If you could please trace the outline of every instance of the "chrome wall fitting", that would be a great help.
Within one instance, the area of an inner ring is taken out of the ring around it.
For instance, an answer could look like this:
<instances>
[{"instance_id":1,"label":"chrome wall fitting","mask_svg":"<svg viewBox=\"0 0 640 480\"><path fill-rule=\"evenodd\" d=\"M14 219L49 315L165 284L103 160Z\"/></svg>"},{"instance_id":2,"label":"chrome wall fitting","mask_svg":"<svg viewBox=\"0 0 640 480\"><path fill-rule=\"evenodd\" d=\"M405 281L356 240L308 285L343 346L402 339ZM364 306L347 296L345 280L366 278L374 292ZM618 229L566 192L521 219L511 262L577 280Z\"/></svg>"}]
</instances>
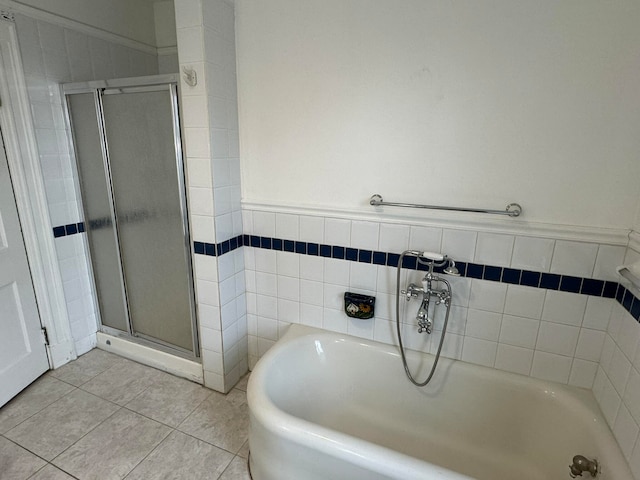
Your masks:
<instances>
[{"instance_id":1,"label":"chrome wall fitting","mask_svg":"<svg viewBox=\"0 0 640 480\"><path fill-rule=\"evenodd\" d=\"M506 210L483 209L471 208L455 207L415 204L391 202L385 202L380 194L375 194L370 197L369 204L376 207L381 206L391 206L413 208L430 209L452 211L466 212L481 213L501 215L505 215L511 217L516 217L521 215L522 211L522 207L517 203L509 203L505 209Z\"/></svg>"},{"instance_id":2,"label":"chrome wall fitting","mask_svg":"<svg viewBox=\"0 0 640 480\"><path fill-rule=\"evenodd\" d=\"M198 81L197 77L197 73L194 68L185 66L183 66L182 70L183 74L183 78L186 84L192 87L194 87L197 85Z\"/></svg>"},{"instance_id":3,"label":"chrome wall fitting","mask_svg":"<svg viewBox=\"0 0 640 480\"><path fill-rule=\"evenodd\" d=\"M570 470L570 477L575 478L578 476L582 476L583 472L587 472L591 474L592 477L596 477L599 472L599 466L597 460L590 460L585 457L581 455L575 455L572 460L572 464L569 466Z\"/></svg>"},{"instance_id":4,"label":"chrome wall fitting","mask_svg":"<svg viewBox=\"0 0 640 480\"><path fill-rule=\"evenodd\" d=\"M460 274L456 266L454 261L451 259L449 259L449 264L443 271L443 273L454 276L460 276Z\"/></svg>"},{"instance_id":5,"label":"chrome wall fitting","mask_svg":"<svg viewBox=\"0 0 640 480\"><path fill-rule=\"evenodd\" d=\"M429 383L435 372L441 353L448 323L451 304L451 285L447 279L434 273L434 268L448 266L443 272L448 274L447 270L458 273L454 262L445 255L438 253L407 250L401 254L398 262L396 280L396 325L399 345L404 368L408 379L415 385L421 387ZM400 317L400 298L401 294L408 302L413 298L421 298L421 303L416 316L418 333L432 334L433 321L429 316L429 310L433 298L432 312L436 305L443 304L446 308L442 332L434 362L426 379L422 383L415 380L409 368L406 358L402 337ZM428 270L422 281L422 288L412 283L404 290L400 291L400 277L403 261L406 256L415 257L418 263L428 266ZM439 289L435 286L444 283L444 287Z\"/></svg>"}]
</instances>

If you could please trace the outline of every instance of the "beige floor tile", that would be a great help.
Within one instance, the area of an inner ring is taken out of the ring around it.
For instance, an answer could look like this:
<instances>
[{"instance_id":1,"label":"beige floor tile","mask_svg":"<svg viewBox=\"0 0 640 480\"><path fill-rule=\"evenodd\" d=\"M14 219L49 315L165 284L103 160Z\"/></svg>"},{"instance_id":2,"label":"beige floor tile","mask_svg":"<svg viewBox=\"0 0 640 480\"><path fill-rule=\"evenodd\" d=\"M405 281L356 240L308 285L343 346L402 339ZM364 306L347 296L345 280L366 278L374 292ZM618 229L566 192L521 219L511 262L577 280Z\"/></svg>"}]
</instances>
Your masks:
<instances>
[{"instance_id":1,"label":"beige floor tile","mask_svg":"<svg viewBox=\"0 0 640 480\"><path fill-rule=\"evenodd\" d=\"M238 383L234 388L241 390L246 392L248 383L250 377L250 373L248 373L242 377Z\"/></svg>"},{"instance_id":2,"label":"beige floor tile","mask_svg":"<svg viewBox=\"0 0 640 480\"><path fill-rule=\"evenodd\" d=\"M178 480L185 479L194 480L217 479L226 468L234 457L231 453L213 446L207 443L177 431L174 431L139 465L127 476L127 480L168 480L173 479Z\"/></svg>"},{"instance_id":3,"label":"beige floor tile","mask_svg":"<svg viewBox=\"0 0 640 480\"><path fill-rule=\"evenodd\" d=\"M117 406L81 390L77 389L44 409L5 434L6 437L10 439L45 459L50 460L62 452L108 417L118 410Z\"/></svg>"},{"instance_id":4,"label":"beige floor tile","mask_svg":"<svg viewBox=\"0 0 640 480\"><path fill-rule=\"evenodd\" d=\"M123 406L129 402L149 387L160 377L166 374L155 369L127 360L123 360L81 386L82 389L100 397Z\"/></svg>"},{"instance_id":5,"label":"beige floor tile","mask_svg":"<svg viewBox=\"0 0 640 480\"><path fill-rule=\"evenodd\" d=\"M82 480L101 480L122 479L140 462L172 431L166 426L125 409L121 409L56 458L52 463L74 476Z\"/></svg>"},{"instance_id":6,"label":"beige floor tile","mask_svg":"<svg viewBox=\"0 0 640 480\"><path fill-rule=\"evenodd\" d=\"M38 457L8 440L0 436L0 480L24 480L28 478L44 466L46 462Z\"/></svg>"},{"instance_id":7,"label":"beige floor tile","mask_svg":"<svg viewBox=\"0 0 640 480\"><path fill-rule=\"evenodd\" d=\"M249 441L247 440L240 449L237 453L237 455L243 458L248 458L249 454Z\"/></svg>"},{"instance_id":8,"label":"beige floor tile","mask_svg":"<svg viewBox=\"0 0 640 480\"><path fill-rule=\"evenodd\" d=\"M74 478L61 470L50 464L48 464L40 470L33 476L28 478L30 480L74 480Z\"/></svg>"},{"instance_id":9,"label":"beige floor tile","mask_svg":"<svg viewBox=\"0 0 640 480\"><path fill-rule=\"evenodd\" d=\"M55 370L50 371L50 375L61 380L76 386L79 386L83 384L117 364L123 362L122 358L108 352L103 351L96 348L81 356L77 359Z\"/></svg>"},{"instance_id":10,"label":"beige floor tile","mask_svg":"<svg viewBox=\"0 0 640 480\"><path fill-rule=\"evenodd\" d=\"M74 390L73 386L45 375L41 377L21 393L0 409L0 434L6 432L59 399L63 396Z\"/></svg>"},{"instance_id":11,"label":"beige floor tile","mask_svg":"<svg viewBox=\"0 0 640 480\"><path fill-rule=\"evenodd\" d=\"M246 459L238 456L236 456L232 461L219 480L251 480L249 473Z\"/></svg>"},{"instance_id":12,"label":"beige floor tile","mask_svg":"<svg viewBox=\"0 0 640 480\"><path fill-rule=\"evenodd\" d=\"M155 420L173 427L177 426L203 401L210 395L212 391L190 381L172 376L168 374L159 378L156 382L126 405L127 408Z\"/></svg>"},{"instance_id":13,"label":"beige floor tile","mask_svg":"<svg viewBox=\"0 0 640 480\"><path fill-rule=\"evenodd\" d=\"M249 416L245 392L235 389L226 395L214 392L177 428L182 431L233 453L237 453L247 439L248 435Z\"/></svg>"}]
</instances>

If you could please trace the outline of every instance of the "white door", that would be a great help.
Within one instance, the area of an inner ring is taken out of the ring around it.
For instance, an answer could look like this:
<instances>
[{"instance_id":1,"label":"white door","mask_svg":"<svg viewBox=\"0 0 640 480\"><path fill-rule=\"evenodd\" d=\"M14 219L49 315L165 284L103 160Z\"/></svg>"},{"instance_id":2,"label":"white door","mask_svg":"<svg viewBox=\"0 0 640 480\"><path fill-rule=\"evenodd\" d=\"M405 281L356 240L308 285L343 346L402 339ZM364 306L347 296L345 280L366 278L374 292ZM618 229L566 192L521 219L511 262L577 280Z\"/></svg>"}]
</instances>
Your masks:
<instances>
[{"instance_id":1,"label":"white door","mask_svg":"<svg viewBox=\"0 0 640 480\"><path fill-rule=\"evenodd\" d=\"M24 244L3 142L0 137L0 407L49 369L47 354Z\"/></svg>"}]
</instances>

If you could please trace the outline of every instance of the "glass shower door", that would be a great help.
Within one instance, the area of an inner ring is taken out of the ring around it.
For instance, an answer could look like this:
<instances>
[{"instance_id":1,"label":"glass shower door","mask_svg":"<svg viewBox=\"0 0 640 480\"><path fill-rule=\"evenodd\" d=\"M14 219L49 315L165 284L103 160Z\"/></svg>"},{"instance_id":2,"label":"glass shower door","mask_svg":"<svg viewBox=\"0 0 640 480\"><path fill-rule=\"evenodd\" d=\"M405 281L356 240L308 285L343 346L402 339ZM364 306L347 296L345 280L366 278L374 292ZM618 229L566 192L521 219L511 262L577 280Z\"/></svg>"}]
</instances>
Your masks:
<instances>
[{"instance_id":1,"label":"glass shower door","mask_svg":"<svg viewBox=\"0 0 640 480\"><path fill-rule=\"evenodd\" d=\"M190 357L199 356L183 165L175 79L160 76L63 85L74 139L74 152L80 180L84 215L93 276L100 309L100 321L104 331L113 335L135 336L143 343L152 342L155 347Z\"/></svg>"},{"instance_id":2,"label":"glass shower door","mask_svg":"<svg viewBox=\"0 0 640 480\"><path fill-rule=\"evenodd\" d=\"M184 200L184 183L180 153L176 108L175 85L105 89L101 96L115 211L132 334L191 351L195 348L192 316L193 300L189 251Z\"/></svg>"},{"instance_id":3,"label":"glass shower door","mask_svg":"<svg viewBox=\"0 0 640 480\"><path fill-rule=\"evenodd\" d=\"M98 302L100 306L101 324L114 329L129 332L126 296L123 284L117 232L113 212L108 165L104 160L101 124L97 108L98 92L68 95L69 113L73 128L76 159L83 195L82 203L85 215L85 221Z\"/></svg>"}]
</instances>

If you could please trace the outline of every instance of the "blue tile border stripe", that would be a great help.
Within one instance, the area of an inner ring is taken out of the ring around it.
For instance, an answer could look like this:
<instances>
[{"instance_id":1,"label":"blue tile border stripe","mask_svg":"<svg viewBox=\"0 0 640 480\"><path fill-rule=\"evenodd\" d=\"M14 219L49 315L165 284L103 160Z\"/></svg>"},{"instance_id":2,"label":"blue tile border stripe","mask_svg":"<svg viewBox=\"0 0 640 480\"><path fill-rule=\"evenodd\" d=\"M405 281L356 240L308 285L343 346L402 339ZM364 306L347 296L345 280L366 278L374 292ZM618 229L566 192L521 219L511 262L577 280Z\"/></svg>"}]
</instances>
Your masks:
<instances>
[{"instance_id":1,"label":"blue tile border stripe","mask_svg":"<svg viewBox=\"0 0 640 480\"><path fill-rule=\"evenodd\" d=\"M640 323L640 299L625 287L617 282L517 269L513 268L456 261L456 266L463 277L572 293L615 299ZM216 244L208 244L194 241L194 253L219 256L243 246L282 251L369 264L397 267L400 255L395 253L352 248L341 246L315 243L244 234L227 241ZM425 271L427 267L416 262L415 258L405 257L402 268ZM441 273L442 269L435 269Z\"/></svg>"},{"instance_id":2,"label":"blue tile border stripe","mask_svg":"<svg viewBox=\"0 0 640 480\"><path fill-rule=\"evenodd\" d=\"M258 243L254 245L247 243L249 240L248 235L238 235L238 236L216 244L196 241L193 242L194 253L209 256L220 256L244 246L254 246L259 248L274 249L272 240L277 240L265 237L258 237Z\"/></svg>"},{"instance_id":3,"label":"blue tile border stripe","mask_svg":"<svg viewBox=\"0 0 640 480\"><path fill-rule=\"evenodd\" d=\"M624 286L617 282L525 270L466 262L455 262L462 278L463 277L572 293L615 299L640 323L640 299ZM193 241L194 254L220 256L244 246L316 256L384 266L397 267L400 255L395 253L352 248L347 247L243 234L217 244ZM53 227L54 238L59 238L85 232L84 222ZM405 257L402 268L425 271L427 267L416 262L415 258Z\"/></svg>"},{"instance_id":4,"label":"blue tile border stripe","mask_svg":"<svg viewBox=\"0 0 640 480\"><path fill-rule=\"evenodd\" d=\"M53 232L54 238L58 238L72 235L85 232L85 226L84 222L79 222L77 223L73 223L61 226L53 227Z\"/></svg>"}]
</instances>

